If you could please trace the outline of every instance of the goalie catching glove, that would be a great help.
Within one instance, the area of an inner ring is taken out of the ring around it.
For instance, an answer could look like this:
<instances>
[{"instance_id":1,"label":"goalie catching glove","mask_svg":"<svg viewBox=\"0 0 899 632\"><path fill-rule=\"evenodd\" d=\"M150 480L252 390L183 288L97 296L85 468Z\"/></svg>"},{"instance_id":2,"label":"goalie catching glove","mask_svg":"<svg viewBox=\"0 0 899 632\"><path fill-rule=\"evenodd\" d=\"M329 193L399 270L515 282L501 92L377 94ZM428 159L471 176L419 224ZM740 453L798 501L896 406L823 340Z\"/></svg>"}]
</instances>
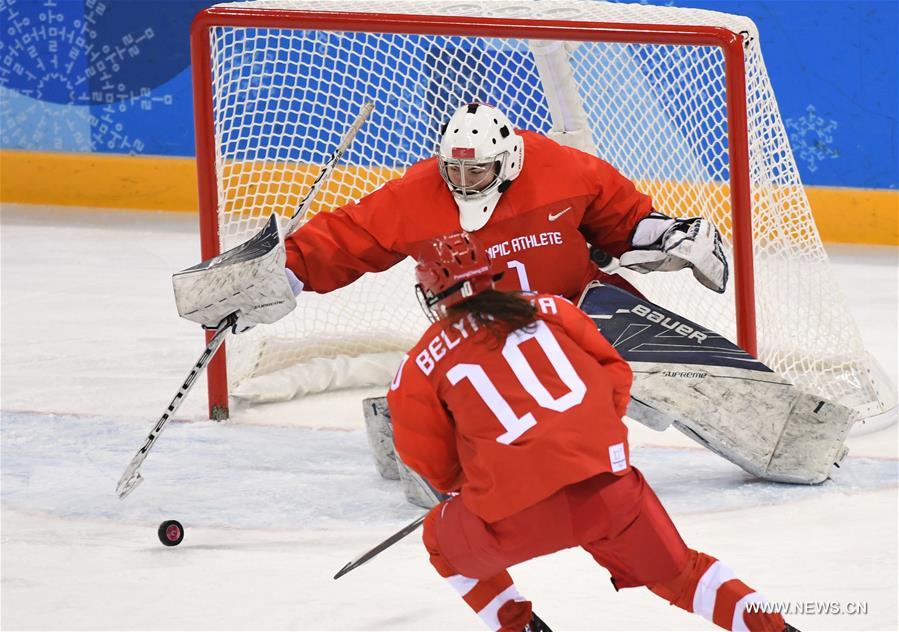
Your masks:
<instances>
[{"instance_id":1,"label":"goalie catching glove","mask_svg":"<svg viewBox=\"0 0 899 632\"><path fill-rule=\"evenodd\" d=\"M275 322L292 311L296 305L296 298L304 284L285 266L286 254L277 216L273 214L260 232L246 242L219 255L173 275L173 286L179 315L208 329L218 329L229 315L237 313L237 319L232 326L232 333L242 333L258 324L267 324Z\"/></svg>"},{"instance_id":2,"label":"goalie catching glove","mask_svg":"<svg viewBox=\"0 0 899 632\"><path fill-rule=\"evenodd\" d=\"M706 287L720 293L725 291L729 273L728 264L724 254L720 235L714 225L704 218L671 218L654 211L638 223L631 241L634 249L622 254L618 261L621 266L643 273L655 271L674 271L689 267L697 280Z\"/></svg>"}]
</instances>

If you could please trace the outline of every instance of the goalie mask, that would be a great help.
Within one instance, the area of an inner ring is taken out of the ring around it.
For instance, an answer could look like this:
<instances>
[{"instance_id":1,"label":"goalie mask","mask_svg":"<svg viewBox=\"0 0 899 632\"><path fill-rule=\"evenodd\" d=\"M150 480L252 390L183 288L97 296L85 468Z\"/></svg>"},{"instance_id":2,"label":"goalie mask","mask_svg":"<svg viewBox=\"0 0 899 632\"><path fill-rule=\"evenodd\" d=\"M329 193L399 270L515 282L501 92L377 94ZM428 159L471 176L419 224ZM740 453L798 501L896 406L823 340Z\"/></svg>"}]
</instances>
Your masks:
<instances>
[{"instance_id":1,"label":"goalie mask","mask_svg":"<svg viewBox=\"0 0 899 632\"><path fill-rule=\"evenodd\" d=\"M461 228L466 231L477 231L487 223L504 192L521 172L524 158L523 139L516 134L510 121L499 109L488 105L473 103L461 107L452 116L444 128L439 150L438 162L441 175L452 193L459 210Z\"/></svg>"},{"instance_id":2,"label":"goalie mask","mask_svg":"<svg viewBox=\"0 0 899 632\"><path fill-rule=\"evenodd\" d=\"M417 282L416 291L421 307L432 323L447 316L447 309L480 292L494 287L494 283L502 274L494 274L494 266L480 242L474 235L462 232L438 237L425 247L419 257L415 270Z\"/></svg>"}]
</instances>

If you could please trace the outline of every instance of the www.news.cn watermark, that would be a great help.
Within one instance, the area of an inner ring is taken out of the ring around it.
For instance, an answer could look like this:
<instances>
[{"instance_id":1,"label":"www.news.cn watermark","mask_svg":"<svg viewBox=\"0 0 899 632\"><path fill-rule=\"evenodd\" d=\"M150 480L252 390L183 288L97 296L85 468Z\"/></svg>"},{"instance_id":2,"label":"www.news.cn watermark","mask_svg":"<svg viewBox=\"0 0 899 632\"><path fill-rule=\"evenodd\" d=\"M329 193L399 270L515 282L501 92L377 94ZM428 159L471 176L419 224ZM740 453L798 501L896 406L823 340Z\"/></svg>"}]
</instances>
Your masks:
<instances>
[{"instance_id":1,"label":"www.news.cn watermark","mask_svg":"<svg viewBox=\"0 0 899 632\"><path fill-rule=\"evenodd\" d=\"M831 601L767 601L746 604L746 613L780 614L785 616L794 615L868 615L868 603L863 601L851 601L847 602Z\"/></svg>"}]
</instances>

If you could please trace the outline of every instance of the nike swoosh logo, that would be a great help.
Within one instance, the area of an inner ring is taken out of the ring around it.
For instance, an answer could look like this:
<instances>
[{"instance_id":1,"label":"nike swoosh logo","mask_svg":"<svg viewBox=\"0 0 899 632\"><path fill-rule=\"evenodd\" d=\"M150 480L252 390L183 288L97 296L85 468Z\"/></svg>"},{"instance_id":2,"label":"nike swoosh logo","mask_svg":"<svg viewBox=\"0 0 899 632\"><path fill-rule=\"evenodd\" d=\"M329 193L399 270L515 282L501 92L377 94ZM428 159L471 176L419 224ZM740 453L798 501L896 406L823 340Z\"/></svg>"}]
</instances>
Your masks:
<instances>
[{"instance_id":1,"label":"nike swoosh logo","mask_svg":"<svg viewBox=\"0 0 899 632\"><path fill-rule=\"evenodd\" d=\"M549 221L554 221L561 217L563 215L573 207L569 206L563 210L556 213L551 213L547 216Z\"/></svg>"}]
</instances>

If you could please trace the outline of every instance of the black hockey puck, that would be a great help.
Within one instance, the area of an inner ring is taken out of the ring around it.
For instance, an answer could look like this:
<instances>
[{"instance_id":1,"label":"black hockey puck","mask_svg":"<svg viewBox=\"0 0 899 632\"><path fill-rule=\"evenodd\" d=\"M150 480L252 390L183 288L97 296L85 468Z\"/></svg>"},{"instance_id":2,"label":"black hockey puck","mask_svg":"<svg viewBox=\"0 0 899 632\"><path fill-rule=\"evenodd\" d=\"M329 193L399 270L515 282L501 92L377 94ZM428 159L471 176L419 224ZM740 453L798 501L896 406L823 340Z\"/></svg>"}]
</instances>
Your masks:
<instances>
[{"instance_id":1,"label":"black hockey puck","mask_svg":"<svg viewBox=\"0 0 899 632\"><path fill-rule=\"evenodd\" d=\"M184 534L184 529L180 522L173 520L166 520L160 524L157 532L159 539L164 546L177 546L183 540Z\"/></svg>"}]
</instances>

